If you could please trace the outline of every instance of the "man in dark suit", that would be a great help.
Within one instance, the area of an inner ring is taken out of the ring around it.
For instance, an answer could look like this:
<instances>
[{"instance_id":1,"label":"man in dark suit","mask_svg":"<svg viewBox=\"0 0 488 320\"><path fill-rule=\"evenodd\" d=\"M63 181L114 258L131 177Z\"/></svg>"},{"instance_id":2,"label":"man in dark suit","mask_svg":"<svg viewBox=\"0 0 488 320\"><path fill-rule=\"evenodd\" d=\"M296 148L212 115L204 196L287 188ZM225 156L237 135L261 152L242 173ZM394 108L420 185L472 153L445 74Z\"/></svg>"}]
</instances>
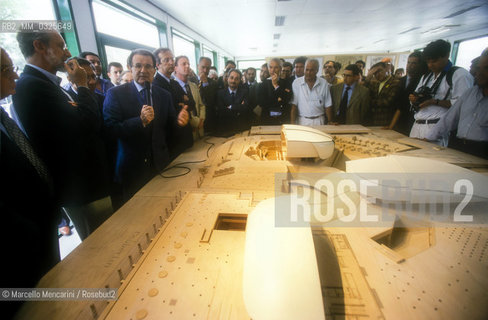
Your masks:
<instances>
[{"instance_id":1,"label":"man in dark suit","mask_svg":"<svg viewBox=\"0 0 488 320\"><path fill-rule=\"evenodd\" d=\"M227 60L225 64L224 75L220 76L217 81L218 85L218 88L221 89L225 87L226 85L226 79L224 79L226 73L228 73L231 69L235 69L236 68L236 64L234 61L230 60Z\"/></svg>"},{"instance_id":2,"label":"man in dark suit","mask_svg":"<svg viewBox=\"0 0 488 320\"><path fill-rule=\"evenodd\" d=\"M82 154L89 155L83 161L86 168L86 175L90 176L93 182L93 192L99 195L98 198L103 199L107 207L110 200L108 197L109 194L116 198L119 196L114 190L114 186L110 186L114 164L114 154L116 145L114 140L109 138L103 130L102 124L97 131L91 132L82 137L84 149ZM103 110L104 96L96 92L95 93L97 80L94 67L88 60L81 58L71 58L77 61L80 67L84 69L87 75L88 88L89 88L96 100L100 118L100 123L103 123ZM96 217L92 217L89 221L91 224L90 229L94 230L110 216L113 210L106 209L98 212ZM67 77L70 82L70 87L68 92L73 99L78 103L79 101L77 84L72 81L70 76Z\"/></svg>"},{"instance_id":3,"label":"man in dark suit","mask_svg":"<svg viewBox=\"0 0 488 320\"><path fill-rule=\"evenodd\" d=\"M177 116L173 107L171 95L165 90L157 86L150 86L155 70L156 60L152 53L143 49L138 49L131 52L128 59L128 63L134 77L134 81L114 88L108 91L104 103L104 115L105 125L109 133L118 140L117 160L115 171L115 179L122 185L124 200L128 200L145 184L168 165L170 161L167 138L170 133L188 124L188 113L185 107ZM145 87L147 82L149 88Z\"/></svg>"},{"instance_id":4,"label":"man in dark suit","mask_svg":"<svg viewBox=\"0 0 488 320\"><path fill-rule=\"evenodd\" d=\"M94 65L95 69L95 73L97 77L95 92L105 96L106 92L112 87L114 87L114 84L109 80L103 78L102 75L102 63L98 55L92 52L85 51L80 53L79 57L87 60Z\"/></svg>"},{"instance_id":5,"label":"man in dark suit","mask_svg":"<svg viewBox=\"0 0 488 320\"><path fill-rule=\"evenodd\" d=\"M344 82L330 87L333 106L334 107L326 109L328 119L334 119L329 121L333 124L364 124L367 120L366 118L370 110L370 101L369 90L365 87L359 84L360 74L360 69L354 64L350 64L345 68L343 76L344 78Z\"/></svg>"},{"instance_id":6,"label":"man in dark suit","mask_svg":"<svg viewBox=\"0 0 488 320\"><path fill-rule=\"evenodd\" d=\"M290 122L290 106L289 102L292 96L292 92L288 82L280 78L281 70L281 60L278 58L272 58L269 63L268 66L270 77L262 82L258 96L258 103L262 108L261 118L264 125L279 125Z\"/></svg>"},{"instance_id":7,"label":"man in dark suit","mask_svg":"<svg viewBox=\"0 0 488 320\"><path fill-rule=\"evenodd\" d=\"M157 71L155 74L154 79L152 83L153 86L158 86L166 90L171 94L173 101L173 105L176 109L179 101L176 100L176 94L173 88L173 82L175 82L172 74L173 74L175 67L174 55L170 49L166 48L158 48L152 53L155 57L156 61Z\"/></svg>"},{"instance_id":8,"label":"man in dark suit","mask_svg":"<svg viewBox=\"0 0 488 320\"><path fill-rule=\"evenodd\" d=\"M198 69L198 77L199 81L198 86L201 98L203 102L206 107L206 116L204 124L204 129L206 134L212 135L216 132L217 120L217 97L218 85L216 81L208 77L210 71L211 63L210 58L201 56L199 60Z\"/></svg>"},{"instance_id":9,"label":"man in dark suit","mask_svg":"<svg viewBox=\"0 0 488 320\"><path fill-rule=\"evenodd\" d=\"M399 90L395 102L397 108L392 120L387 129L393 129L409 137L409 135L414 122L414 112L407 97L414 92L422 76L427 70L427 64L423 61L421 52L414 52L409 55L406 70L407 75L403 77L399 80Z\"/></svg>"},{"instance_id":10,"label":"man in dark suit","mask_svg":"<svg viewBox=\"0 0 488 320\"><path fill-rule=\"evenodd\" d=\"M101 120L103 120L103 116L102 114L103 110L103 106L104 96L101 94L95 92L96 88L97 80L94 67L89 61L83 58L78 58L69 58L77 61L80 67L84 69L87 74L87 83L88 87L93 94L99 108ZM77 100L78 92L77 88L76 83L72 82L70 77L67 78L70 82L67 91L71 97Z\"/></svg>"},{"instance_id":11,"label":"man in dark suit","mask_svg":"<svg viewBox=\"0 0 488 320\"><path fill-rule=\"evenodd\" d=\"M235 68L229 71L229 76L227 81L228 87L219 90L218 95L218 111L219 121L218 125L223 136L228 136L249 129L250 125L250 115L251 111L248 102L248 90L244 87L240 85L242 76L241 72Z\"/></svg>"},{"instance_id":12,"label":"man in dark suit","mask_svg":"<svg viewBox=\"0 0 488 320\"><path fill-rule=\"evenodd\" d=\"M157 73L156 71L152 85L160 87L168 91L171 95L174 109L176 113L179 113L185 103L183 99L184 94L179 90L179 86L174 77L173 74L175 70L175 58L171 50L167 48L158 48L153 53L156 59ZM169 132L169 136L167 138L171 161L193 144L192 131L188 124L188 127L181 130ZM181 144L180 140L186 137L187 144Z\"/></svg>"},{"instance_id":13,"label":"man in dark suit","mask_svg":"<svg viewBox=\"0 0 488 320\"><path fill-rule=\"evenodd\" d=\"M193 146L193 141L203 135L205 116L206 108L202 101L197 85L189 81L189 78L191 71L189 60L187 56L179 56L175 58L175 82L172 82L173 89L176 95L176 100L178 101L177 112L186 106L187 109L190 115L190 121L182 130L181 135L176 139L172 141L172 145L171 152L176 156Z\"/></svg>"},{"instance_id":14,"label":"man in dark suit","mask_svg":"<svg viewBox=\"0 0 488 320\"><path fill-rule=\"evenodd\" d=\"M53 190L52 179L44 163L35 152L25 135L18 126L0 106L0 169L2 170L0 188L0 209L2 222L0 228L0 240L2 253L5 258L2 262L0 269L0 287L7 288L29 288L34 287L43 275L59 261L59 252L56 226L60 218L60 209L54 196ZM18 77L11 60L6 52L1 47L1 76L0 99L4 99L15 92L15 81ZM4 302L0 303L0 311L4 319L11 319L22 302Z\"/></svg>"},{"instance_id":15,"label":"man in dark suit","mask_svg":"<svg viewBox=\"0 0 488 320\"><path fill-rule=\"evenodd\" d=\"M258 105L258 100L259 84L255 81L256 75L256 69L250 66L245 72L246 81L243 85L249 90L248 97L250 110L252 111L250 117L251 125L259 125L260 119L262 109Z\"/></svg>"},{"instance_id":16,"label":"man in dark suit","mask_svg":"<svg viewBox=\"0 0 488 320\"><path fill-rule=\"evenodd\" d=\"M93 155L85 152L87 147L85 137L99 132L101 125L101 119L96 101L88 88L86 71L74 60L65 65L64 61L71 56L61 35L55 31L33 33L19 32L17 38L21 51L28 62L17 84L17 92L13 97L14 107L20 121L35 150L45 163L53 176L55 189L62 206L66 208L74 221L80 237L84 239L92 230L85 211L90 209L90 204L107 195L98 193L97 182L89 172L94 168L87 162L94 163ZM77 101L59 86L61 79L56 76L56 71L65 71L65 67L68 72L70 79L77 85L78 91Z\"/></svg>"}]
</instances>

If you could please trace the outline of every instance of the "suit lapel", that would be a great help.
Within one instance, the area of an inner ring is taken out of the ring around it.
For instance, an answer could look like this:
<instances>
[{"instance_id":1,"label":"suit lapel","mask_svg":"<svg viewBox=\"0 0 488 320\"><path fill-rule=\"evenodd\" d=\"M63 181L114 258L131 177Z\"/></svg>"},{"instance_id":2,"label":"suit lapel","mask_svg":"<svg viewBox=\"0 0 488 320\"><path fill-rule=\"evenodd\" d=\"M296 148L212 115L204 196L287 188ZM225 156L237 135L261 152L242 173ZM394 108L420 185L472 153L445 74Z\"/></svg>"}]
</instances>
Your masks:
<instances>
[{"instance_id":1,"label":"suit lapel","mask_svg":"<svg viewBox=\"0 0 488 320\"><path fill-rule=\"evenodd\" d=\"M189 80L189 87L195 104L196 116L199 117L200 115L199 105L197 102L200 95L198 87L191 82Z\"/></svg>"},{"instance_id":2,"label":"suit lapel","mask_svg":"<svg viewBox=\"0 0 488 320\"><path fill-rule=\"evenodd\" d=\"M348 106L349 106L357 100L359 96L359 83L356 83L356 84L351 95L351 99L349 101Z\"/></svg>"}]
</instances>

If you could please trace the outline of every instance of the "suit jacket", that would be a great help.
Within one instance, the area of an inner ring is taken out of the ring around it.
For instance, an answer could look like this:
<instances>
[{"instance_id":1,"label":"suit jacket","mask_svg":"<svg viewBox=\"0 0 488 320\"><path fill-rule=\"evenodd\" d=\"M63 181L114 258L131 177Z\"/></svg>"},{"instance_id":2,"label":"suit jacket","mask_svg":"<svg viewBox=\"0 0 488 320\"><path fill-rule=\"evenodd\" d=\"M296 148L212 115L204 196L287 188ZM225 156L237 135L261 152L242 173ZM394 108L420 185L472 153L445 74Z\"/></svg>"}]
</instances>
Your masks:
<instances>
[{"instance_id":1,"label":"suit jacket","mask_svg":"<svg viewBox=\"0 0 488 320\"><path fill-rule=\"evenodd\" d=\"M203 110L203 116L205 119L205 107L202 102L198 88L194 83L188 82L189 84L194 103L195 106L190 106L190 102L189 97L187 94L176 80L171 82L172 89L175 93L177 104L176 108L177 112L181 111L183 105L189 105L190 108L188 110L190 114L192 107L194 107L192 118L195 116L199 118ZM191 118L187 125L184 127L181 135L172 140L170 147L173 157L176 157L187 149L193 146L194 137L193 133L192 122ZM196 123L198 119L194 119L194 123Z\"/></svg>"},{"instance_id":2,"label":"suit jacket","mask_svg":"<svg viewBox=\"0 0 488 320\"><path fill-rule=\"evenodd\" d=\"M82 137L83 145L83 149L82 153L86 156L83 161L85 165L86 174L90 176L93 183L93 192L98 196L97 199L103 198L109 194L109 186L112 175L110 171L114 167L109 165L113 159L108 156L108 151L113 151L113 143L108 139L108 135L103 131L103 126L100 126L97 131L89 132ZM95 100L97 101L97 107L99 111L100 123L103 123L103 108L104 96L98 93L94 93ZM74 100L79 103L79 95L70 87L68 91L67 91Z\"/></svg>"},{"instance_id":3,"label":"suit jacket","mask_svg":"<svg viewBox=\"0 0 488 320\"><path fill-rule=\"evenodd\" d=\"M254 84L250 85L246 83L242 86L245 86L248 90L248 95L249 107L251 111L250 118L250 122L251 126L254 125L258 125L260 122L261 113L262 109L260 107L257 109L255 108L259 106L258 101L258 99L260 84L256 82Z\"/></svg>"},{"instance_id":4,"label":"suit jacket","mask_svg":"<svg viewBox=\"0 0 488 320\"><path fill-rule=\"evenodd\" d=\"M154 86L158 86L166 90L171 94L173 102L173 106L176 108L178 105L177 97L176 93L173 88L173 83L177 83L174 79L170 79L170 83L157 72L153 80L152 85Z\"/></svg>"},{"instance_id":5,"label":"suit jacket","mask_svg":"<svg viewBox=\"0 0 488 320\"><path fill-rule=\"evenodd\" d=\"M220 89L218 93L218 117L219 121L218 126L221 135L228 136L249 129L250 125L250 115L252 111L250 108L248 101L248 90L243 86L239 86L236 91L235 97L233 99L228 88Z\"/></svg>"},{"instance_id":6,"label":"suit jacket","mask_svg":"<svg viewBox=\"0 0 488 320\"><path fill-rule=\"evenodd\" d=\"M94 192L97 183L90 172L92 168L87 162L93 163L92 155L86 153L85 136L94 134L100 130L101 123L97 105L93 95L88 88L79 88L78 99L76 103L70 101L66 93L60 86L55 84L39 71L27 65L17 82L16 93L13 97L13 101L16 112L34 149L47 166L53 177L56 193L63 206L75 206L83 204L99 199L100 195Z\"/></svg>"},{"instance_id":7,"label":"suit jacket","mask_svg":"<svg viewBox=\"0 0 488 320\"><path fill-rule=\"evenodd\" d=\"M270 79L267 79L261 83L258 95L258 103L262 108L262 112L261 116L263 124L272 125L280 125L284 123L289 123L290 119L290 106L289 102L292 96L292 92L291 88L286 80L280 79L278 83L279 87L275 90ZM280 112L282 116L271 116L271 112Z\"/></svg>"},{"instance_id":8,"label":"suit jacket","mask_svg":"<svg viewBox=\"0 0 488 320\"><path fill-rule=\"evenodd\" d=\"M395 104L395 99L396 99L399 87L399 80L392 76L386 81L381 91L377 92L381 82L375 80L369 81L365 81L364 85L369 88L371 99L371 113L368 119L368 125L375 126L388 126L390 123L397 108Z\"/></svg>"},{"instance_id":9,"label":"suit jacket","mask_svg":"<svg viewBox=\"0 0 488 320\"><path fill-rule=\"evenodd\" d=\"M208 79L208 86L203 86L201 82L199 85L200 95L204 104L206 108L206 114L204 126L205 132L209 133L213 133L216 131L217 121L217 99L218 85L216 81L212 79Z\"/></svg>"},{"instance_id":10,"label":"suit jacket","mask_svg":"<svg viewBox=\"0 0 488 320\"><path fill-rule=\"evenodd\" d=\"M370 101L369 90L365 87L356 82L354 89L348 102L348 106L346 114L346 124L365 124L367 117L370 111ZM339 110L340 104L342 99L342 95L345 83L340 83L330 87L330 91L333 104L333 112L335 118Z\"/></svg>"},{"instance_id":11,"label":"suit jacket","mask_svg":"<svg viewBox=\"0 0 488 320\"><path fill-rule=\"evenodd\" d=\"M200 91L198 85L193 82L188 81L192 96L195 102L196 114L191 114L190 121L189 121L192 127L193 131L193 139L196 140L200 138L203 138L204 134L204 127L198 128L201 121L205 122L206 118L206 108L200 95Z\"/></svg>"},{"instance_id":12,"label":"suit jacket","mask_svg":"<svg viewBox=\"0 0 488 320\"><path fill-rule=\"evenodd\" d=\"M0 286L6 288L29 287L35 287L40 278L59 261L59 253L56 227L60 219L60 209L55 198L48 185L38 174L34 167L0 123L0 167L2 171L0 187L0 210L1 214L0 239L2 254L9 258L0 265ZM10 319L21 303L10 303L1 304L0 309L4 318Z\"/></svg>"},{"instance_id":13,"label":"suit jacket","mask_svg":"<svg viewBox=\"0 0 488 320\"><path fill-rule=\"evenodd\" d=\"M117 139L118 144L115 171L114 176L117 182L121 183L124 190L125 198L129 197L147 182L158 172L164 169L170 161L167 138L173 130L177 132L176 115L170 94L165 90L157 86L152 86L152 96L154 112L154 120L148 125L144 127L140 118L141 108L145 104L133 81L113 88L107 92L104 103L104 120L106 128L111 136Z\"/></svg>"},{"instance_id":14,"label":"suit jacket","mask_svg":"<svg viewBox=\"0 0 488 320\"><path fill-rule=\"evenodd\" d=\"M407 87L406 83L407 81L407 76L403 76L399 81L399 88L397 96L395 100L395 105L397 106L397 110L400 110L400 117L393 129L407 136L409 136L412 127L414 122L414 113L410 106L410 102L408 96L414 92L420 80L421 76L413 79L412 77Z\"/></svg>"}]
</instances>

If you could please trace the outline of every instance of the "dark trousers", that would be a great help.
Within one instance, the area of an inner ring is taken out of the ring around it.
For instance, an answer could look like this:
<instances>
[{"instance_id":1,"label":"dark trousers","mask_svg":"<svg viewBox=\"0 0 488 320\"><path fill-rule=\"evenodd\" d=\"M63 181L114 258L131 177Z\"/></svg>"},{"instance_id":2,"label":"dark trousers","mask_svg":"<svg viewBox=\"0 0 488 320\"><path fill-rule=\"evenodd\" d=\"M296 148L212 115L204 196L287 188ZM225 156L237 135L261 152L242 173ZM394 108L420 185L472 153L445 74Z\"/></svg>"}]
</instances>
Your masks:
<instances>
[{"instance_id":1,"label":"dark trousers","mask_svg":"<svg viewBox=\"0 0 488 320\"><path fill-rule=\"evenodd\" d=\"M450 138L448 147L470 154L486 159L488 159L488 141L478 141L462 139L455 137L450 136Z\"/></svg>"}]
</instances>

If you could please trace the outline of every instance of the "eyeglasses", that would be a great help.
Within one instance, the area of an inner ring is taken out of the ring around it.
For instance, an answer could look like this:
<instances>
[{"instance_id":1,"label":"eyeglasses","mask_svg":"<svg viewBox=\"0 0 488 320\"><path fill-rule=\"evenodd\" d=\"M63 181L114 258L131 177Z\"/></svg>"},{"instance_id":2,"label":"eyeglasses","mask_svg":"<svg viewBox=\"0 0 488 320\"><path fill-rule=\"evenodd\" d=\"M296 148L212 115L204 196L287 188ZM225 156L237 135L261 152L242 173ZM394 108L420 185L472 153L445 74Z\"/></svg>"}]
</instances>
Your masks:
<instances>
[{"instance_id":1,"label":"eyeglasses","mask_svg":"<svg viewBox=\"0 0 488 320\"><path fill-rule=\"evenodd\" d=\"M343 78L350 77L354 77L354 74L343 74Z\"/></svg>"},{"instance_id":2,"label":"eyeglasses","mask_svg":"<svg viewBox=\"0 0 488 320\"><path fill-rule=\"evenodd\" d=\"M134 65L133 64L133 68L138 71L143 69L144 67L146 70L150 70L154 69L154 66L150 64L147 64L143 65L139 63L138 63Z\"/></svg>"},{"instance_id":3,"label":"eyeglasses","mask_svg":"<svg viewBox=\"0 0 488 320\"><path fill-rule=\"evenodd\" d=\"M16 72L20 69L18 67L11 65L3 65L1 66L1 70L2 74L4 72L9 72L18 73Z\"/></svg>"}]
</instances>

